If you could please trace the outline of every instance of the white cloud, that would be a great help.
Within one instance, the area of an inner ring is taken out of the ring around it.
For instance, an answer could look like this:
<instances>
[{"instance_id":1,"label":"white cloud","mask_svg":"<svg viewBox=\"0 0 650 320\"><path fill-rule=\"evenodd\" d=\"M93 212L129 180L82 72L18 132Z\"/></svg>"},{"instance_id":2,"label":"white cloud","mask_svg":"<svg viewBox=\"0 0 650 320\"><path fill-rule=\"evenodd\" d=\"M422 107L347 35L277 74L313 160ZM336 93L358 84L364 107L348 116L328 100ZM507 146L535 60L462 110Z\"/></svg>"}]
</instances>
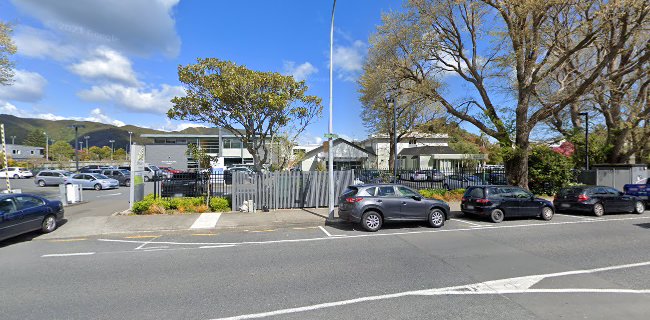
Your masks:
<instances>
[{"instance_id":1,"label":"white cloud","mask_svg":"<svg viewBox=\"0 0 650 320\"><path fill-rule=\"evenodd\" d=\"M67 60L79 54L80 50L72 45L63 44L56 36L53 32L34 28L28 26L22 25L17 27L13 39L17 47L17 54L35 58L51 58L58 61Z\"/></svg>"},{"instance_id":2,"label":"white cloud","mask_svg":"<svg viewBox=\"0 0 650 320\"><path fill-rule=\"evenodd\" d=\"M130 111L139 112L154 113L158 114L167 112L171 106L171 98L178 96L184 96L185 92L182 86L171 86L164 83L160 89L149 89L138 87L131 87L120 84L107 84L105 85L93 86L88 90L84 90L78 93L79 97L85 100L98 102L100 101L111 102Z\"/></svg>"},{"instance_id":3,"label":"white cloud","mask_svg":"<svg viewBox=\"0 0 650 320\"><path fill-rule=\"evenodd\" d=\"M39 100L43 97L45 88L48 82L45 78L38 73L19 69L15 71L13 84L6 86L0 86L0 99L21 101L28 102L34 102Z\"/></svg>"},{"instance_id":4,"label":"white cloud","mask_svg":"<svg viewBox=\"0 0 650 320\"><path fill-rule=\"evenodd\" d=\"M136 75L132 68L131 61L127 58L118 52L105 47L99 47L95 52L93 57L72 65L69 68L72 72L86 79L107 80L117 81L129 84L139 84Z\"/></svg>"},{"instance_id":5,"label":"white cloud","mask_svg":"<svg viewBox=\"0 0 650 320\"><path fill-rule=\"evenodd\" d=\"M291 61L285 61L283 68L285 74L291 75L298 81L306 80L310 75L318 72L318 69L309 62L305 62L297 66L296 67L295 62Z\"/></svg>"},{"instance_id":6,"label":"white cloud","mask_svg":"<svg viewBox=\"0 0 650 320\"><path fill-rule=\"evenodd\" d=\"M367 45L362 41L358 40L353 42L350 46L335 46L333 54L333 64L339 78L348 81L356 81L363 67L364 58L367 51Z\"/></svg>"},{"instance_id":7,"label":"white cloud","mask_svg":"<svg viewBox=\"0 0 650 320\"><path fill-rule=\"evenodd\" d=\"M77 47L105 45L134 54L145 55L161 52L167 56L173 57L178 55L180 48L181 41L175 30L175 21L173 15L173 8L178 4L180 0L134 0L124 1L102 0L53 1L28 0L12 0L13 5L24 13L41 21L46 28L60 36L64 45L72 45Z\"/></svg>"},{"instance_id":8,"label":"white cloud","mask_svg":"<svg viewBox=\"0 0 650 320\"><path fill-rule=\"evenodd\" d=\"M165 123L164 125L153 128L152 129L169 132L176 131L181 131L185 129L192 128L209 128L209 126L203 124L193 123L172 123L172 121L168 119L165 119Z\"/></svg>"},{"instance_id":9,"label":"white cloud","mask_svg":"<svg viewBox=\"0 0 650 320\"><path fill-rule=\"evenodd\" d=\"M0 114L8 114L23 118L32 118L48 120L65 120L88 121L103 123L120 127L125 125L125 123L119 120L114 119L104 114L100 108L92 109L88 117L64 116L57 115L50 113L42 113L21 109L8 102L0 101Z\"/></svg>"}]
</instances>

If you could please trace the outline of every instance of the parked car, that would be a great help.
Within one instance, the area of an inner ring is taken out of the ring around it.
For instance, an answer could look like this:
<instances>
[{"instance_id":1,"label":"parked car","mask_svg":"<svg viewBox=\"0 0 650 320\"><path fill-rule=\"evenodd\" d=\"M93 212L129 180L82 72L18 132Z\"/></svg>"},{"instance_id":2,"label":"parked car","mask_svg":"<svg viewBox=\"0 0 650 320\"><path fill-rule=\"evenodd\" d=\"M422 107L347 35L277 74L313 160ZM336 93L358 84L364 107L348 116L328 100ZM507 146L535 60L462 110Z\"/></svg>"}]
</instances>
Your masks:
<instances>
[{"instance_id":1,"label":"parked car","mask_svg":"<svg viewBox=\"0 0 650 320\"><path fill-rule=\"evenodd\" d=\"M98 190L114 188L119 188L119 180L109 178L101 174L93 173L78 173L80 174L75 174L65 179L64 184L79 184L84 189L93 189Z\"/></svg>"},{"instance_id":2,"label":"parked car","mask_svg":"<svg viewBox=\"0 0 650 320\"><path fill-rule=\"evenodd\" d=\"M405 186L394 184L364 184L366 185L349 186L338 200L338 214L341 219L353 223L360 223L363 228L368 231L376 231L380 229L384 222L395 221L428 221L431 226L435 228L442 227L449 218L449 205L443 201L431 199L426 199L416 191Z\"/></svg>"},{"instance_id":3,"label":"parked car","mask_svg":"<svg viewBox=\"0 0 650 320\"><path fill-rule=\"evenodd\" d=\"M102 170L103 169L96 168L98 169L88 168L80 168L78 172L81 173L94 173L101 174Z\"/></svg>"},{"instance_id":4,"label":"parked car","mask_svg":"<svg viewBox=\"0 0 650 320\"><path fill-rule=\"evenodd\" d=\"M479 177L473 175L467 174L454 174L446 177L443 184L443 188L449 190L462 189L466 189L471 186L488 185L485 181Z\"/></svg>"},{"instance_id":5,"label":"parked car","mask_svg":"<svg viewBox=\"0 0 650 320\"><path fill-rule=\"evenodd\" d=\"M0 178L4 178L8 177L14 179L27 178L33 177L33 173L29 170L25 168L21 167L8 167L0 170Z\"/></svg>"},{"instance_id":6,"label":"parked car","mask_svg":"<svg viewBox=\"0 0 650 320\"><path fill-rule=\"evenodd\" d=\"M628 195L612 187L600 186L576 186L561 189L554 199L554 204L558 211L583 212L592 213L596 216L601 216L606 213L621 212L627 212L641 214L645 212L645 206L642 199L632 195Z\"/></svg>"},{"instance_id":7,"label":"parked car","mask_svg":"<svg viewBox=\"0 0 650 320\"><path fill-rule=\"evenodd\" d=\"M69 177L73 173L63 170L42 170L35 176L34 180L35 184L39 185L40 187L44 187L48 185L58 185L64 183L65 178Z\"/></svg>"},{"instance_id":8,"label":"parked car","mask_svg":"<svg viewBox=\"0 0 650 320\"><path fill-rule=\"evenodd\" d=\"M119 181L119 184L125 186L129 187L130 185L130 171L126 170L114 169L104 169L106 170L102 170L101 174L108 177L116 180Z\"/></svg>"},{"instance_id":9,"label":"parked car","mask_svg":"<svg viewBox=\"0 0 650 320\"><path fill-rule=\"evenodd\" d=\"M183 173L183 171L181 170L175 169L171 167L158 167L162 170L168 172L172 174L176 174Z\"/></svg>"},{"instance_id":10,"label":"parked car","mask_svg":"<svg viewBox=\"0 0 650 320\"><path fill-rule=\"evenodd\" d=\"M461 201L461 211L465 214L471 215L486 216L494 223L498 223L509 217L540 217L544 220L550 220L554 217L555 209L553 203L547 200L535 197L531 192L522 188L513 186L499 186L489 185L487 186L472 186L468 187Z\"/></svg>"},{"instance_id":11,"label":"parked car","mask_svg":"<svg viewBox=\"0 0 650 320\"><path fill-rule=\"evenodd\" d=\"M646 206L646 207L650 206L650 183L649 178L645 178L638 181L634 184L628 184L624 185L623 190L626 195L635 196L644 201Z\"/></svg>"},{"instance_id":12,"label":"parked car","mask_svg":"<svg viewBox=\"0 0 650 320\"><path fill-rule=\"evenodd\" d=\"M163 176L162 172L157 166L151 165L145 165L144 168L143 178L145 182L151 181L155 181L159 180L164 177Z\"/></svg>"},{"instance_id":13,"label":"parked car","mask_svg":"<svg viewBox=\"0 0 650 320\"><path fill-rule=\"evenodd\" d=\"M400 180L419 181L423 181L428 180L428 177L425 171L414 171L413 172L409 172L401 173L400 176Z\"/></svg>"},{"instance_id":14,"label":"parked car","mask_svg":"<svg viewBox=\"0 0 650 320\"><path fill-rule=\"evenodd\" d=\"M440 171L437 169L432 169L430 170L425 170L421 171L424 172L427 176L427 180L433 181L436 182L442 181L445 179L445 175Z\"/></svg>"},{"instance_id":15,"label":"parked car","mask_svg":"<svg viewBox=\"0 0 650 320\"><path fill-rule=\"evenodd\" d=\"M6 194L0 196L0 240L2 240L25 233L37 230L47 233L54 231L57 227L59 223L64 217L64 208L60 201L46 199L35 195L27 194Z\"/></svg>"}]
</instances>

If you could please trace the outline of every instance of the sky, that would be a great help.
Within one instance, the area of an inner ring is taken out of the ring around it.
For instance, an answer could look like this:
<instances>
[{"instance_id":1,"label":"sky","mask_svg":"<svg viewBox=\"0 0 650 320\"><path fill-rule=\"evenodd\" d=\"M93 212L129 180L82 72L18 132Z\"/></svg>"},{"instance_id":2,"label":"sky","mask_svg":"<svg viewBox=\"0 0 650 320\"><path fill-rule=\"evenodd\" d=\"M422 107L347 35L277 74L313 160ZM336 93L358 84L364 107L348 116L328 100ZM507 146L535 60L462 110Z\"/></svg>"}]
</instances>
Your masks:
<instances>
[{"instance_id":1,"label":"sky","mask_svg":"<svg viewBox=\"0 0 650 320\"><path fill-rule=\"evenodd\" d=\"M279 72L305 81L309 87L308 94L322 97L324 109L322 117L309 126L300 143L319 143L327 131L329 96L329 39L332 0L279 0L275 1L253 0L230 1L186 0L136 0L122 1L100 0L61 0L57 1L11 0L0 2L0 20L14 24L13 39L19 50L15 57L15 83L11 86L0 87L0 113L32 118L89 120L121 126L127 124L165 130L175 130L202 125L168 120L165 113L171 107L170 98L185 94L177 76L177 67L195 62L197 58L213 57L234 62L254 70ZM380 22L382 12L401 9L401 0L338 0L335 17L334 74L334 132L347 139L363 139L368 135L360 119L361 108L357 83L367 51L369 37Z\"/></svg>"}]
</instances>

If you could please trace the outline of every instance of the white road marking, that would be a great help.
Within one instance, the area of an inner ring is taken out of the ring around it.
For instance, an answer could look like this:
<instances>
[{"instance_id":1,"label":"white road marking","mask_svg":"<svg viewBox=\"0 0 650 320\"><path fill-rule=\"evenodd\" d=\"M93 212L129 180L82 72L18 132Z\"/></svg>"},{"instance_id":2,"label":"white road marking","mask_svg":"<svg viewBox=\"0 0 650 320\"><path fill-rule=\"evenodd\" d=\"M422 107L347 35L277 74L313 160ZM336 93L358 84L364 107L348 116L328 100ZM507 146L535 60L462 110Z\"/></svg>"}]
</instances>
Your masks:
<instances>
[{"instance_id":1,"label":"white road marking","mask_svg":"<svg viewBox=\"0 0 650 320\"><path fill-rule=\"evenodd\" d=\"M583 220L591 221L595 221L604 220L601 218L591 218L580 216L570 215L555 213L555 215L567 217L575 218Z\"/></svg>"},{"instance_id":2,"label":"white road marking","mask_svg":"<svg viewBox=\"0 0 650 320\"><path fill-rule=\"evenodd\" d=\"M76 253L60 254L47 254L40 256L43 257L60 257L79 256L84 256L93 255L96 253L94 252L84 252L80 253Z\"/></svg>"},{"instance_id":3,"label":"white road marking","mask_svg":"<svg viewBox=\"0 0 650 320\"><path fill-rule=\"evenodd\" d=\"M316 310L353 304L362 302L384 300L410 296L468 295L493 295L535 293L590 293L594 294L603 293L644 294L650 293L650 289L642 289L638 290L626 289L604 289L596 288L592 289L584 288L549 289L530 289L533 285L546 278L580 274L584 274L646 266L650 266L650 261L599 268L578 270L563 272L544 274L510 278L451 287L409 291L390 294L371 296L312 305L302 307L283 309L267 312L242 315L231 317L212 319L213 320L235 320L261 318Z\"/></svg>"},{"instance_id":4,"label":"white road marking","mask_svg":"<svg viewBox=\"0 0 650 320\"><path fill-rule=\"evenodd\" d=\"M457 221L476 227L484 227L485 225L478 224L462 219L454 218L449 220L453 221Z\"/></svg>"},{"instance_id":5,"label":"white road marking","mask_svg":"<svg viewBox=\"0 0 650 320\"><path fill-rule=\"evenodd\" d=\"M319 227L328 237L332 237L332 233L331 235L323 226L319 226Z\"/></svg>"},{"instance_id":6,"label":"white road marking","mask_svg":"<svg viewBox=\"0 0 650 320\"><path fill-rule=\"evenodd\" d=\"M210 229L215 228L217 224L220 217L221 213L209 212L205 212L207 213L202 213L192 225L189 229Z\"/></svg>"},{"instance_id":7,"label":"white road marking","mask_svg":"<svg viewBox=\"0 0 650 320\"><path fill-rule=\"evenodd\" d=\"M116 193L112 194L98 195L96 195L97 198L104 197L115 196L123 194L121 193Z\"/></svg>"},{"instance_id":8,"label":"white road marking","mask_svg":"<svg viewBox=\"0 0 650 320\"><path fill-rule=\"evenodd\" d=\"M199 247L200 249L217 248L234 247L237 245L214 245L212 246L203 246Z\"/></svg>"},{"instance_id":9,"label":"white road marking","mask_svg":"<svg viewBox=\"0 0 650 320\"><path fill-rule=\"evenodd\" d=\"M139 246L134 249L134 250L138 250L142 249L142 248L156 239L157 239L161 236L157 236L157 237L152 238L149 240L145 242L144 242Z\"/></svg>"}]
</instances>

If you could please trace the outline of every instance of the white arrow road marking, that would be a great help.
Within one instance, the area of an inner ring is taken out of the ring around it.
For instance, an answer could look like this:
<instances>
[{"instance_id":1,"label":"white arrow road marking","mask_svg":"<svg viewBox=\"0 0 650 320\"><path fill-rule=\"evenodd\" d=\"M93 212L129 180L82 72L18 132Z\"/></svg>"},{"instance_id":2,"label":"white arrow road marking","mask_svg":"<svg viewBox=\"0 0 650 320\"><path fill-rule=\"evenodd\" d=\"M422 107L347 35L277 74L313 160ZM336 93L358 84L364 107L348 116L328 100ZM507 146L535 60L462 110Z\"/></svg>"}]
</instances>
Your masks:
<instances>
[{"instance_id":1,"label":"white arrow road marking","mask_svg":"<svg viewBox=\"0 0 650 320\"><path fill-rule=\"evenodd\" d=\"M261 318L303 312L316 310L364 302L391 299L409 296L465 295L491 295L533 293L590 293L594 294L603 293L644 294L650 293L650 289L633 290L627 289L530 289L530 287L545 278L582 274L646 266L650 266L650 261L645 262L590 269L535 275L503 279L460 286L402 292L391 294L371 296L294 308L282 309L268 312L251 314L222 318L212 320L235 320Z\"/></svg>"}]
</instances>

